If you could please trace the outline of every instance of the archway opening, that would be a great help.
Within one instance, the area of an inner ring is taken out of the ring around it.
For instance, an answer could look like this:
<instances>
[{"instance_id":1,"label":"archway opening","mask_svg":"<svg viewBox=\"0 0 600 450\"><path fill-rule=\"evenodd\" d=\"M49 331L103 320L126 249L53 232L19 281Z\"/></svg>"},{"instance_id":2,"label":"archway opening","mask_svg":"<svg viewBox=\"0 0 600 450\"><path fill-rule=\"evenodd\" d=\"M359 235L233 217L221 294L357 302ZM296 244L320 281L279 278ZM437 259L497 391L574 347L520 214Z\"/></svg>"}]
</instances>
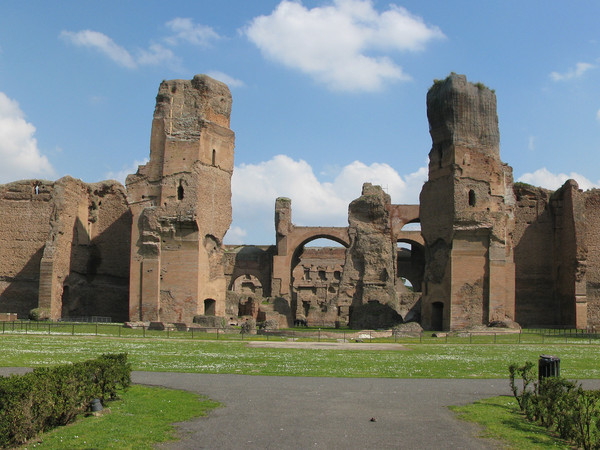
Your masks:
<instances>
[{"instance_id":1,"label":"archway opening","mask_svg":"<svg viewBox=\"0 0 600 450\"><path fill-rule=\"evenodd\" d=\"M423 246L417 242L406 239L402 239L397 242L397 256L396 260L397 276L396 288L399 293L406 292L421 292L425 265L425 256Z\"/></svg>"},{"instance_id":2,"label":"archway opening","mask_svg":"<svg viewBox=\"0 0 600 450\"><path fill-rule=\"evenodd\" d=\"M290 269L292 314L295 320L306 320L309 326L335 326L338 319L337 308L334 303L337 296L342 275L345 258L346 244L333 236L320 235L308 238L297 247L294 252Z\"/></svg>"}]
</instances>

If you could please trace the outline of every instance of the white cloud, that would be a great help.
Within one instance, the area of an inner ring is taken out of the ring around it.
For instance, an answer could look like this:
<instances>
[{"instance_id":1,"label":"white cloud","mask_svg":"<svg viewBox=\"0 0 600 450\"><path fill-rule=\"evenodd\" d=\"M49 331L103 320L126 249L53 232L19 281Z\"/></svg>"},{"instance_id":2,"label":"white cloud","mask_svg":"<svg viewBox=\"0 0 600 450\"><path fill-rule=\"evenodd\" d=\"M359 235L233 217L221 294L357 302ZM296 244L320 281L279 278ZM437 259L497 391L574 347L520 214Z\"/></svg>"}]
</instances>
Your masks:
<instances>
[{"instance_id":1,"label":"white cloud","mask_svg":"<svg viewBox=\"0 0 600 450\"><path fill-rule=\"evenodd\" d=\"M34 136L36 130L33 124L26 121L24 115L17 102L7 97L4 93L0 92L0 161L0 182L6 182L26 178L47 176L52 177L56 174L46 156L42 155L37 145L37 141Z\"/></svg>"},{"instance_id":2,"label":"white cloud","mask_svg":"<svg viewBox=\"0 0 600 450\"><path fill-rule=\"evenodd\" d=\"M137 64L142 65L156 65L165 64L173 66L176 66L180 64L180 59L176 57L172 50L165 47L159 44L151 44L147 50L139 50L136 60Z\"/></svg>"},{"instance_id":3,"label":"white cloud","mask_svg":"<svg viewBox=\"0 0 600 450\"><path fill-rule=\"evenodd\" d=\"M348 205L354 199L360 196L363 182L382 185L390 195L393 203L418 203L418 196L423 183L427 177L427 168L422 168L415 172L403 177L387 164L375 163L369 165L356 161L343 167L332 182L322 182L317 179L311 166L303 160L295 160L285 155L277 155L271 159L257 164L242 164L235 168L232 180L232 199L234 215L233 227L240 228L235 233L239 236L239 230L247 231L248 240L254 244L265 244L274 243L274 228L273 219L275 198L280 197L288 197L292 199L293 223L301 225L346 226ZM233 237L228 237L228 242L233 242Z\"/></svg>"},{"instance_id":4,"label":"white cloud","mask_svg":"<svg viewBox=\"0 0 600 450\"><path fill-rule=\"evenodd\" d=\"M528 143L528 149L532 151L534 151L536 147L536 137L534 136L529 136Z\"/></svg>"},{"instance_id":5,"label":"white cloud","mask_svg":"<svg viewBox=\"0 0 600 450\"><path fill-rule=\"evenodd\" d=\"M232 226L227 232L224 238L224 244L244 244L245 239L247 235L247 231L238 226Z\"/></svg>"},{"instance_id":6,"label":"white cloud","mask_svg":"<svg viewBox=\"0 0 600 450\"><path fill-rule=\"evenodd\" d=\"M119 181L121 184L125 185L125 182L127 175L136 173L138 169L138 166L148 163L148 158L144 158L142 161L136 160L129 166L124 167L120 170L115 172L116 171L110 171L105 173L105 179L111 179Z\"/></svg>"},{"instance_id":7,"label":"white cloud","mask_svg":"<svg viewBox=\"0 0 600 450\"><path fill-rule=\"evenodd\" d=\"M156 43L150 43L146 49L137 49L131 51L118 44L110 37L100 32L92 30L84 30L76 32L63 30L59 37L75 46L89 48L100 52L122 67L133 69L146 65L167 65L177 70L181 70L181 59L175 55L171 49L162 44ZM192 19L176 18L166 23L167 27L176 34L163 39L165 44L173 46L181 42L186 42L197 45L206 46L212 41L221 37L209 27L192 23Z\"/></svg>"},{"instance_id":8,"label":"white cloud","mask_svg":"<svg viewBox=\"0 0 600 450\"><path fill-rule=\"evenodd\" d=\"M561 187L568 179L575 179L579 185L579 188L585 190L600 187L600 179L595 184L584 176L574 172L567 174L562 173L556 174L550 172L545 167L535 171L532 173L526 173L519 177L517 181L523 182L548 189L555 190Z\"/></svg>"},{"instance_id":9,"label":"white cloud","mask_svg":"<svg viewBox=\"0 0 600 450\"><path fill-rule=\"evenodd\" d=\"M77 46L91 48L95 49L107 56L116 63L124 67L130 68L134 68L138 65L131 54L124 48L115 43L111 38L102 33L91 30L84 30L77 32L63 31L60 33L60 37Z\"/></svg>"},{"instance_id":10,"label":"white cloud","mask_svg":"<svg viewBox=\"0 0 600 450\"><path fill-rule=\"evenodd\" d=\"M245 83L241 80L235 78L222 72L218 71L208 71L207 75L222 82L226 84L231 88L238 87L244 87Z\"/></svg>"},{"instance_id":11,"label":"white cloud","mask_svg":"<svg viewBox=\"0 0 600 450\"><path fill-rule=\"evenodd\" d=\"M554 81L565 81L581 77L588 71L596 67L596 65L588 63L582 62L578 62L575 67L570 69L564 73L552 72L549 77Z\"/></svg>"},{"instance_id":12,"label":"white cloud","mask_svg":"<svg viewBox=\"0 0 600 450\"><path fill-rule=\"evenodd\" d=\"M334 0L332 5L307 9L300 2L283 0L269 16L261 16L254 18L244 31L247 37L260 49L264 56L291 68L300 70L334 90L349 91L372 91L380 89L386 81L407 80L409 76L387 56L373 56L372 51L421 51L430 40L445 37L438 27L426 25L421 18L410 14L406 9L393 5L381 13L375 10L371 0Z\"/></svg>"},{"instance_id":13,"label":"white cloud","mask_svg":"<svg viewBox=\"0 0 600 450\"><path fill-rule=\"evenodd\" d=\"M194 24L193 20L189 18L176 18L166 23L166 26L175 33L175 35L165 38L165 41L171 45L176 45L181 41L201 46L209 46L212 41L220 39L219 34L214 31L211 27L199 24Z\"/></svg>"}]
</instances>

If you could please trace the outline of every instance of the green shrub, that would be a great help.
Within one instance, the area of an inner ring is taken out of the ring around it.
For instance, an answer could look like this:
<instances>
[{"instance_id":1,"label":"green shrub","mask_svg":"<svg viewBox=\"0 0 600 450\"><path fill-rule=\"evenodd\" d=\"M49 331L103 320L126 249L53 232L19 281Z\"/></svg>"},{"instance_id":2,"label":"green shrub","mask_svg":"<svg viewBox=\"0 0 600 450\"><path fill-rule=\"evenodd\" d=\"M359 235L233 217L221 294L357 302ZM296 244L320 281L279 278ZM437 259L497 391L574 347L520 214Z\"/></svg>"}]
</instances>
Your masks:
<instances>
[{"instance_id":1,"label":"green shrub","mask_svg":"<svg viewBox=\"0 0 600 450\"><path fill-rule=\"evenodd\" d=\"M535 381L534 364L528 361L525 365L519 367L513 364L509 368L511 389L520 409L524 413L528 420L539 423L556 432L561 438L572 442L578 447L586 449L600 449L600 391L586 391L576 383L560 377L550 377L542 378L539 383ZM519 375L522 380L522 388L520 392L515 380Z\"/></svg>"},{"instance_id":2,"label":"green shrub","mask_svg":"<svg viewBox=\"0 0 600 450\"><path fill-rule=\"evenodd\" d=\"M78 414L85 412L93 399L98 398L102 401L116 398L119 389L127 389L130 385L131 366L127 361L127 354L107 354L93 360L49 368L39 368L30 373L20 376L0 377L0 447L20 445L43 431L72 422Z\"/></svg>"},{"instance_id":3,"label":"green shrub","mask_svg":"<svg viewBox=\"0 0 600 450\"><path fill-rule=\"evenodd\" d=\"M47 308L35 308L29 311L29 319L33 321L37 321L46 320L50 319L50 310Z\"/></svg>"}]
</instances>

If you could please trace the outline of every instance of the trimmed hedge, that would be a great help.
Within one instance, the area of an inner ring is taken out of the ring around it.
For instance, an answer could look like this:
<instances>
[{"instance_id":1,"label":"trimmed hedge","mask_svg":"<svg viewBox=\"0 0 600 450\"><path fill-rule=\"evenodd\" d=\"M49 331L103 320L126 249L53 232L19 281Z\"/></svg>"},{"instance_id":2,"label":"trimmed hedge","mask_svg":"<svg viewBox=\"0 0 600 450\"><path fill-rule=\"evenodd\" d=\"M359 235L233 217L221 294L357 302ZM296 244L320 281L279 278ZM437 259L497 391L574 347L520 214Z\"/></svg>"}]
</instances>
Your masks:
<instances>
[{"instance_id":1,"label":"trimmed hedge","mask_svg":"<svg viewBox=\"0 0 600 450\"><path fill-rule=\"evenodd\" d=\"M127 361L127 354L105 354L96 359L72 364L47 368L37 368L32 372L20 376L0 377L0 447L10 447L22 444L43 431L72 422L79 414L85 412L93 399L99 398L102 402L116 398L118 389L127 389L131 383L131 366Z\"/></svg>"}]
</instances>

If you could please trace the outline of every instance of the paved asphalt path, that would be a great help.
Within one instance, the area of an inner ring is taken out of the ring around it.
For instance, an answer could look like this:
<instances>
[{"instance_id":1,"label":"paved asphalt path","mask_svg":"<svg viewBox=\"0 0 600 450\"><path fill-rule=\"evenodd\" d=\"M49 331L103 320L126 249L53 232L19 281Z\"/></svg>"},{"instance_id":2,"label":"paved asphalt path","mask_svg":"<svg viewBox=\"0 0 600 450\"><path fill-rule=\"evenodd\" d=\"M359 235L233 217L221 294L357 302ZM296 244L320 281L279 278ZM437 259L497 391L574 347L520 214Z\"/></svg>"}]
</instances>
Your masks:
<instances>
[{"instance_id":1,"label":"paved asphalt path","mask_svg":"<svg viewBox=\"0 0 600 450\"><path fill-rule=\"evenodd\" d=\"M507 379L498 380L341 378L283 377L146 372L132 372L132 380L136 383L180 389L200 393L224 405L212 411L209 416L178 424L183 440L158 446L169 449L414 449L446 448L451 449L488 449L501 447L497 442L476 437L480 430L476 425L458 420L446 406L467 404L482 398L510 393ZM0 367L0 375L25 372L32 369ZM600 380L584 380L582 384L586 389L600 389Z\"/></svg>"},{"instance_id":2,"label":"paved asphalt path","mask_svg":"<svg viewBox=\"0 0 600 450\"><path fill-rule=\"evenodd\" d=\"M275 377L259 376L134 372L132 378L135 383L163 386L197 392L221 403L223 407L213 410L208 416L180 424L183 440L160 447L176 449L358 449L426 449L430 448L471 449L499 448L496 442L476 438L480 430L473 424L458 420L446 406L464 404L483 398L503 394L510 394L508 380L419 380L364 378Z\"/></svg>"}]
</instances>

